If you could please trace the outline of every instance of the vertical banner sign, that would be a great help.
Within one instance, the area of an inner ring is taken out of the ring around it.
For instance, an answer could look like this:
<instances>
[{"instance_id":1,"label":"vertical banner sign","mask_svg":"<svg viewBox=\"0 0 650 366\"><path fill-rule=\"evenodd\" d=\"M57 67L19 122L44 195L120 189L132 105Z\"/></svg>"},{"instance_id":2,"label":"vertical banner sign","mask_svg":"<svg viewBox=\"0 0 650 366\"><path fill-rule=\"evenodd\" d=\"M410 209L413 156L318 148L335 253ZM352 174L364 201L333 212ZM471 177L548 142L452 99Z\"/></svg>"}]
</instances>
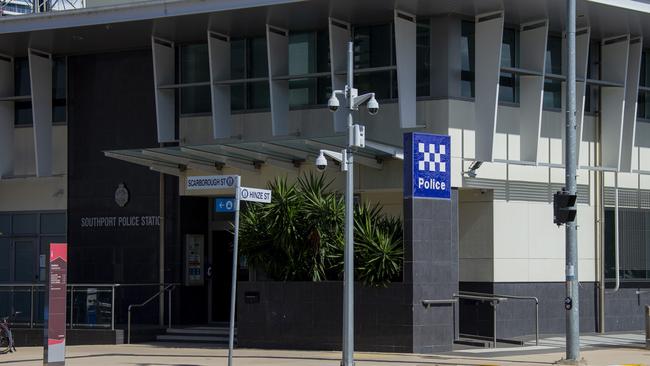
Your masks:
<instances>
[{"instance_id":1,"label":"vertical banner sign","mask_svg":"<svg viewBox=\"0 0 650 366\"><path fill-rule=\"evenodd\" d=\"M404 197L440 199L451 199L451 162L450 137L446 135L438 135L412 132L404 134Z\"/></svg>"},{"instance_id":2,"label":"vertical banner sign","mask_svg":"<svg viewBox=\"0 0 650 366\"><path fill-rule=\"evenodd\" d=\"M48 299L45 317L47 325L45 331L44 365L65 365L65 342L66 320L67 264L67 244L63 243L51 243L50 248L48 292Z\"/></svg>"}]
</instances>

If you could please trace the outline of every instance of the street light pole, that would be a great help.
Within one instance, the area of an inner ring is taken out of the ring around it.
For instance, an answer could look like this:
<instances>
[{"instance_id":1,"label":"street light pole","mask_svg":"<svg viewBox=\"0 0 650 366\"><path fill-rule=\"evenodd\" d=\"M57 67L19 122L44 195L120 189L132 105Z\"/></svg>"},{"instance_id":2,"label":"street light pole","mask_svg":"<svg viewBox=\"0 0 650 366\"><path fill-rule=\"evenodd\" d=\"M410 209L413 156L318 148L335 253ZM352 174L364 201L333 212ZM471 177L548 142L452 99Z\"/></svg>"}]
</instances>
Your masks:
<instances>
[{"instance_id":1,"label":"street light pole","mask_svg":"<svg viewBox=\"0 0 650 366\"><path fill-rule=\"evenodd\" d=\"M340 105L337 95L342 95L346 97L348 113L347 119L348 135L348 141L345 148L337 159L341 161L341 170L346 172L345 202L344 265L343 294L342 358L341 366L354 366L354 235L354 161L353 152L355 148L365 148L365 126L354 124L353 114L362 104L367 104L369 114L374 115L378 113L379 106L374 93L368 93L358 96L358 90L353 87L354 63L353 42L349 42L348 47L347 84L344 90L333 90L328 103L328 109L332 112L336 112ZM339 155L338 153L322 149L316 161L317 168L322 171L326 170L327 162L324 153L331 157Z\"/></svg>"},{"instance_id":2,"label":"street light pole","mask_svg":"<svg viewBox=\"0 0 650 366\"><path fill-rule=\"evenodd\" d=\"M343 319L342 366L354 366L354 309L354 237L353 198L354 187L352 141L353 141L353 113L355 109L353 91L353 43L349 41L348 48L348 66L347 85L345 90L348 103L348 141L346 149L344 151L344 161L346 172L345 203L345 235L344 258L344 283L343 306Z\"/></svg>"},{"instance_id":3,"label":"street light pole","mask_svg":"<svg viewBox=\"0 0 650 366\"><path fill-rule=\"evenodd\" d=\"M576 31L576 0L567 0L566 17L567 56L566 111L566 188L569 195L577 195L576 173L577 165L576 118L576 51L575 47ZM578 364L580 355L579 338L579 298L578 267L577 238L577 230L576 219L566 223L566 298L565 302L566 310L566 362L572 364Z\"/></svg>"}]
</instances>

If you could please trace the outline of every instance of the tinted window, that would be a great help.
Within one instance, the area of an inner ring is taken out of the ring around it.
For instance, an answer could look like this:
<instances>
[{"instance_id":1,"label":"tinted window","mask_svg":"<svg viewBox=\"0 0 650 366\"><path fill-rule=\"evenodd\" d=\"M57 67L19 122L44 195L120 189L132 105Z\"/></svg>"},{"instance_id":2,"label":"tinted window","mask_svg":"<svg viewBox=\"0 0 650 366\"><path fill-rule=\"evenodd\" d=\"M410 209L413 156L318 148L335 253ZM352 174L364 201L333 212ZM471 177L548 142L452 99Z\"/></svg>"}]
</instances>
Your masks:
<instances>
[{"instance_id":1,"label":"tinted window","mask_svg":"<svg viewBox=\"0 0 650 366\"><path fill-rule=\"evenodd\" d=\"M13 215L12 226L12 230L14 235L34 234L38 234L38 224L37 226L38 218L38 214L17 214Z\"/></svg>"},{"instance_id":2,"label":"tinted window","mask_svg":"<svg viewBox=\"0 0 650 366\"><path fill-rule=\"evenodd\" d=\"M10 215L0 215L0 237L3 236L9 236L11 233L11 220Z\"/></svg>"},{"instance_id":3,"label":"tinted window","mask_svg":"<svg viewBox=\"0 0 650 366\"><path fill-rule=\"evenodd\" d=\"M49 213L47 214L42 214L40 223L41 227L41 234L66 234L66 215L63 213Z\"/></svg>"},{"instance_id":4,"label":"tinted window","mask_svg":"<svg viewBox=\"0 0 650 366\"><path fill-rule=\"evenodd\" d=\"M5 238L0 238L0 281L10 281L10 240Z\"/></svg>"}]
</instances>

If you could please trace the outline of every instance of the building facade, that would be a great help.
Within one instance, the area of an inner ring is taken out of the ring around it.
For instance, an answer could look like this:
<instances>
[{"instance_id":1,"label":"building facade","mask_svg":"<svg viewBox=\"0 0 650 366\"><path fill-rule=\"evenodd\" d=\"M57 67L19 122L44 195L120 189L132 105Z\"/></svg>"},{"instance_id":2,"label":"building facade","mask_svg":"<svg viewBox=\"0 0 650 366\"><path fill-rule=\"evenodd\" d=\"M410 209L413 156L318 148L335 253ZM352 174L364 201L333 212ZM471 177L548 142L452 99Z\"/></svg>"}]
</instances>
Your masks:
<instances>
[{"instance_id":1,"label":"building facade","mask_svg":"<svg viewBox=\"0 0 650 366\"><path fill-rule=\"evenodd\" d=\"M365 349L423 352L450 349L453 339L454 316L451 305L424 309L422 299L450 299L460 291L539 297L541 333L555 334L564 332L564 229L552 223L552 197L564 184L564 1L358 1L320 0L198 1L138 2L0 19L0 249L9 255L0 258L0 283L30 283L44 280L38 264L48 241L66 239L70 246L70 283L179 283L173 314L176 323L195 324L228 320L230 216L215 212L213 198L221 193L186 190L187 176L239 173L246 185L262 187L276 176L294 177L314 169L312 162L322 149L339 150L345 145L345 112L330 113L325 106L332 90L344 87L348 41L354 42L355 86L362 92L375 92L381 106L378 115L355 114L355 122L366 125L368 144L359 154L354 189L360 200L381 203L389 213L403 218L405 230L404 277L384 292L359 288L360 341ZM578 273L581 284L581 327L584 332L640 330L650 277L650 239L647 226L650 209L650 73L645 42L649 31L650 2L629 0L578 1L577 68L579 158ZM294 313L298 302L312 309L309 315L268 320L282 286L251 275L243 262L238 324L240 345L338 348L340 313L324 324L312 320L340 305L340 283L300 284L291 291L311 293L309 302L286 294L285 315ZM439 202L417 203L403 198L403 133L412 131L451 135L453 201L445 208ZM496 325L501 338L534 334L534 312L528 304L512 301L499 306ZM459 329L463 334L490 335L493 331L492 309L480 302L460 301ZM202 269L212 268L212 275L189 279L190 236L202 237L199 255ZM156 322L167 311L162 306L139 320ZM327 169L341 191L345 182L335 166ZM148 294L126 292L123 306ZM326 341L308 332L315 327L328 334ZM24 302L14 294L3 310ZM246 302L245 293L258 295L259 305ZM256 339L250 329L266 329Z\"/></svg>"}]
</instances>

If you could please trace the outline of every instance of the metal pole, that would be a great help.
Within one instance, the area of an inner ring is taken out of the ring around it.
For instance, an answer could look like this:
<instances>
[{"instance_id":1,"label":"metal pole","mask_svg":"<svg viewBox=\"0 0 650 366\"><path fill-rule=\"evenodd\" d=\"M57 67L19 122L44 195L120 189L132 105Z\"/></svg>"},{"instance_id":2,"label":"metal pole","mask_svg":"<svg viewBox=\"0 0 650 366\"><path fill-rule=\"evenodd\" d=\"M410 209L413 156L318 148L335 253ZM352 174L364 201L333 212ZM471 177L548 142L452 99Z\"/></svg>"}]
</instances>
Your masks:
<instances>
[{"instance_id":1,"label":"metal pole","mask_svg":"<svg viewBox=\"0 0 650 366\"><path fill-rule=\"evenodd\" d=\"M74 299L74 286L71 286L70 306L70 329L73 329L73 317Z\"/></svg>"},{"instance_id":2,"label":"metal pole","mask_svg":"<svg viewBox=\"0 0 650 366\"><path fill-rule=\"evenodd\" d=\"M536 300L535 311L536 311L536 315L535 319L536 323L535 324L536 342L536 346L539 346L539 302L540 301Z\"/></svg>"},{"instance_id":3,"label":"metal pole","mask_svg":"<svg viewBox=\"0 0 650 366\"><path fill-rule=\"evenodd\" d=\"M577 195L577 190L576 174L577 166L576 123L576 51L575 47L576 27L576 0L567 0L566 16L567 32L567 73L566 130L566 188L571 195ZM571 302L572 306L567 307L566 326L566 357L568 361L578 362L580 356L579 343L579 299L577 237L577 230L576 221L566 223L566 296Z\"/></svg>"},{"instance_id":4,"label":"metal pole","mask_svg":"<svg viewBox=\"0 0 650 366\"><path fill-rule=\"evenodd\" d=\"M112 287L111 285L112 290L111 299L111 330L114 331L115 329L115 294L116 288L114 284Z\"/></svg>"},{"instance_id":5,"label":"metal pole","mask_svg":"<svg viewBox=\"0 0 650 366\"><path fill-rule=\"evenodd\" d=\"M131 306L128 307L127 326L127 344L131 344Z\"/></svg>"},{"instance_id":6,"label":"metal pole","mask_svg":"<svg viewBox=\"0 0 650 366\"><path fill-rule=\"evenodd\" d=\"M497 348L497 306L498 302L494 301L492 302L493 312L493 348Z\"/></svg>"},{"instance_id":7,"label":"metal pole","mask_svg":"<svg viewBox=\"0 0 650 366\"><path fill-rule=\"evenodd\" d=\"M619 291L620 285L620 274L619 247L620 243L619 242L620 238L619 227L619 193L618 176L618 172L614 172L615 180L615 231L614 229L615 235L615 288L610 292L615 293Z\"/></svg>"},{"instance_id":8,"label":"metal pole","mask_svg":"<svg viewBox=\"0 0 650 366\"><path fill-rule=\"evenodd\" d=\"M229 332L228 366L232 366L233 360L235 315L236 307L236 290L238 266L238 244L239 226L240 204L240 193L241 177L237 175L235 186L235 224L234 229L233 252L232 283L231 281L231 300Z\"/></svg>"},{"instance_id":9,"label":"metal pole","mask_svg":"<svg viewBox=\"0 0 650 366\"><path fill-rule=\"evenodd\" d=\"M353 118L354 105L352 93L353 85L353 43L349 41L348 50L348 69L346 95L347 93L349 110L348 115L348 145L345 151L346 157L346 165L345 210L345 237L344 260L344 283L343 306L343 330L342 357L341 366L354 366L354 360L354 258L353 197L354 193L353 158L352 150Z\"/></svg>"},{"instance_id":10,"label":"metal pole","mask_svg":"<svg viewBox=\"0 0 650 366\"><path fill-rule=\"evenodd\" d=\"M34 324L34 287L32 284L30 287L30 328L33 328Z\"/></svg>"},{"instance_id":11,"label":"metal pole","mask_svg":"<svg viewBox=\"0 0 650 366\"><path fill-rule=\"evenodd\" d=\"M164 326L164 310L165 306L164 301L165 273L165 206L165 175L162 173L159 174L159 276L160 292L161 290L159 301L159 325Z\"/></svg>"}]
</instances>

